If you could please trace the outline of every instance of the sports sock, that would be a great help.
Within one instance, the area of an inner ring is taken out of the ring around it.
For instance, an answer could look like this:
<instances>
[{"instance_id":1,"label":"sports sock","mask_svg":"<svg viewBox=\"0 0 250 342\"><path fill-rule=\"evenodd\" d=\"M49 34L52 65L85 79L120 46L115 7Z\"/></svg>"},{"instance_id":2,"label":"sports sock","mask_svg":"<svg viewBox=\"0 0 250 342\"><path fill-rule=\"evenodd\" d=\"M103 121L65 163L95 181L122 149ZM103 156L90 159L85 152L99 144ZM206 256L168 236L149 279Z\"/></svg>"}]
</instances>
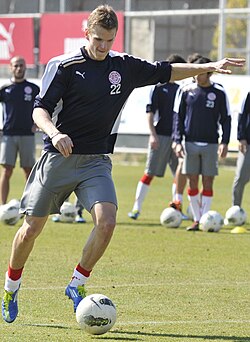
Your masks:
<instances>
[{"instance_id":1,"label":"sports sock","mask_svg":"<svg viewBox=\"0 0 250 342\"><path fill-rule=\"evenodd\" d=\"M183 195L178 193L176 193L175 196L175 201L180 201L182 204L183 200Z\"/></svg>"},{"instance_id":2,"label":"sports sock","mask_svg":"<svg viewBox=\"0 0 250 342\"><path fill-rule=\"evenodd\" d=\"M11 279L8 274L8 272L6 272L5 278L5 282L4 289L9 292L15 292L19 287L21 283L21 276L19 279L15 280Z\"/></svg>"},{"instance_id":3,"label":"sports sock","mask_svg":"<svg viewBox=\"0 0 250 342\"><path fill-rule=\"evenodd\" d=\"M19 277L20 279L23 271L23 267L19 269L12 269L9 264L8 269L8 277L13 280L15 281L19 279Z\"/></svg>"},{"instance_id":4,"label":"sports sock","mask_svg":"<svg viewBox=\"0 0 250 342\"><path fill-rule=\"evenodd\" d=\"M84 285L87 281L90 275L91 271L88 271L81 267L79 263L75 268L73 272L73 274L71 279L70 286L77 287L80 285Z\"/></svg>"},{"instance_id":5,"label":"sports sock","mask_svg":"<svg viewBox=\"0 0 250 342\"><path fill-rule=\"evenodd\" d=\"M201 217L201 216L200 197L198 189L190 189L189 187L188 192L188 198L190 202L190 207L191 205L193 215L193 219L195 222L199 222Z\"/></svg>"},{"instance_id":6,"label":"sports sock","mask_svg":"<svg viewBox=\"0 0 250 342\"><path fill-rule=\"evenodd\" d=\"M201 194L201 215L202 215L209 211L211 207L211 204L213 196L213 190L203 190Z\"/></svg>"},{"instance_id":7,"label":"sports sock","mask_svg":"<svg viewBox=\"0 0 250 342\"><path fill-rule=\"evenodd\" d=\"M149 188L149 186L153 178L153 177L147 175L143 175L143 176L139 182L138 183L136 191L135 200L132 211L137 211L141 212L142 206L142 204L148 192Z\"/></svg>"},{"instance_id":8,"label":"sports sock","mask_svg":"<svg viewBox=\"0 0 250 342\"><path fill-rule=\"evenodd\" d=\"M176 199L176 184L177 183L173 182L172 187L172 198L174 202Z\"/></svg>"}]
</instances>

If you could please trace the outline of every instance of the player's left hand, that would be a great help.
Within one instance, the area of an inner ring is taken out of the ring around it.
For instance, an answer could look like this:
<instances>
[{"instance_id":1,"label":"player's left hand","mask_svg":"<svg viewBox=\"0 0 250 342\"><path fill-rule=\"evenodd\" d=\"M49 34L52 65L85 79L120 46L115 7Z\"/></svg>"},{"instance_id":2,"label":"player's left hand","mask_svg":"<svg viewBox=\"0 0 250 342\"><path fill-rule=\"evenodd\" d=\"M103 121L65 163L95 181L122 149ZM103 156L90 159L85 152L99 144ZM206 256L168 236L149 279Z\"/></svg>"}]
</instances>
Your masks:
<instances>
[{"instance_id":1,"label":"player's left hand","mask_svg":"<svg viewBox=\"0 0 250 342\"><path fill-rule=\"evenodd\" d=\"M211 72L215 72L223 74L231 74L232 72L232 71L227 69L227 67L231 66L232 67L243 67L245 64L245 59L243 58L225 58L221 60L220 61L208 63L211 67Z\"/></svg>"}]
</instances>

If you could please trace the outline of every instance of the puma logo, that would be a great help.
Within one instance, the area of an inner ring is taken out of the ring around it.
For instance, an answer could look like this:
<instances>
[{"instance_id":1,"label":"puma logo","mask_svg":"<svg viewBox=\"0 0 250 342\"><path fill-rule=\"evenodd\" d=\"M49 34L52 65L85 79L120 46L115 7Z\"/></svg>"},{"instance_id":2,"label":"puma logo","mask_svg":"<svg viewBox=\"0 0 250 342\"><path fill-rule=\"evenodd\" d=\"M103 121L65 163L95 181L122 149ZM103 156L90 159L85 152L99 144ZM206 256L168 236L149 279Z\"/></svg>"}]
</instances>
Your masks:
<instances>
[{"instance_id":1,"label":"puma logo","mask_svg":"<svg viewBox=\"0 0 250 342\"><path fill-rule=\"evenodd\" d=\"M74 72L78 75L80 75L84 80L85 78L85 72L82 73L78 71Z\"/></svg>"}]
</instances>

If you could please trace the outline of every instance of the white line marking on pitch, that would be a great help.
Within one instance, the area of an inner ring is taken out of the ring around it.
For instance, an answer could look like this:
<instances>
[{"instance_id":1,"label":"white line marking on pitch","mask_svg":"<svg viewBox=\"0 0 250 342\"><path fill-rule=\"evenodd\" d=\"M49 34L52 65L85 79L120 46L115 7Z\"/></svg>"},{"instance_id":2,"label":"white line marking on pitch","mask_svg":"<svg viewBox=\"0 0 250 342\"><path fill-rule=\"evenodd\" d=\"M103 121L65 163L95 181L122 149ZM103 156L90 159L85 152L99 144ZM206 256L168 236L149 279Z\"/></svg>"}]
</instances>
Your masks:
<instances>
[{"instance_id":1,"label":"white line marking on pitch","mask_svg":"<svg viewBox=\"0 0 250 342\"><path fill-rule=\"evenodd\" d=\"M135 321L121 322L117 321L115 327L121 326L125 326L150 325L158 325L183 324L181 325L188 324L196 325L205 324L222 324L220 323L229 324L249 324L250 320L206 320L202 321L196 320L188 320L186 321L183 320L179 321ZM57 323L58 324L54 324L48 323L49 324L43 323L32 323L27 325L37 326L45 326L50 327L48 326L54 327L52 326L62 327L75 326L75 324L66 324L68 325ZM17 324L20 325L26 325L28 324L23 323L25 324Z\"/></svg>"},{"instance_id":2,"label":"white line marking on pitch","mask_svg":"<svg viewBox=\"0 0 250 342\"><path fill-rule=\"evenodd\" d=\"M163 287L170 286L220 286L224 287L225 286L229 287L242 286L250 286L250 282L241 282L229 283L215 282L205 283L207 282L201 283L188 283L183 282L185 283L156 283L148 284L150 283L144 284L135 284L131 283L127 284L115 284L97 285L87 285L87 288L108 288L112 287L116 288L141 287L154 287L160 286L158 287L165 286ZM65 286L61 286L35 287L23 287L20 289L25 290L33 290L31 291L40 290L58 290L65 289L66 285Z\"/></svg>"}]
</instances>

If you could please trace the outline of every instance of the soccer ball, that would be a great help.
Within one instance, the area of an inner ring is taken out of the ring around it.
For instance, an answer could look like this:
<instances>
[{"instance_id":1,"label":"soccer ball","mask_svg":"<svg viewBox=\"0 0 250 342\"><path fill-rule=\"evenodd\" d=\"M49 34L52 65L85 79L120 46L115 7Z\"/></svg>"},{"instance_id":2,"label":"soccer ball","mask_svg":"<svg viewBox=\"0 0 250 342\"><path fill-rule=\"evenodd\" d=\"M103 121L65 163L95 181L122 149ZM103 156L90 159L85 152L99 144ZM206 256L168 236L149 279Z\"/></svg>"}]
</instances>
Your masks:
<instances>
[{"instance_id":1,"label":"soccer ball","mask_svg":"<svg viewBox=\"0 0 250 342\"><path fill-rule=\"evenodd\" d=\"M164 209L160 216L160 222L163 226L173 228L178 228L180 225L182 221L182 217L181 212L171 207L169 207Z\"/></svg>"},{"instance_id":2,"label":"soccer ball","mask_svg":"<svg viewBox=\"0 0 250 342\"><path fill-rule=\"evenodd\" d=\"M113 302L106 296L102 294L93 294L87 296L81 301L77 307L76 312L76 319L81 329L90 334L95 335L100 335L105 333L112 328L116 321L116 308Z\"/></svg>"},{"instance_id":3,"label":"soccer ball","mask_svg":"<svg viewBox=\"0 0 250 342\"><path fill-rule=\"evenodd\" d=\"M77 212L75 205L72 204L72 203L65 201L61 207L60 210L61 214L60 215L60 220L61 222L72 223L74 222Z\"/></svg>"},{"instance_id":4,"label":"soccer ball","mask_svg":"<svg viewBox=\"0 0 250 342\"><path fill-rule=\"evenodd\" d=\"M233 206L226 211L224 222L225 225L241 226L242 225L246 222L247 218L246 211L245 213L244 209L239 206L235 205L236 206Z\"/></svg>"},{"instance_id":5,"label":"soccer ball","mask_svg":"<svg viewBox=\"0 0 250 342\"><path fill-rule=\"evenodd\" d=\"M218 232L221 228L223 224L223 217L216 211L211 210L204 214L203 214L200 220L200 229L206 232Z\"/></svg>"},{"instance_id":6,"label":"soccer ball","mask_svg":"<svg viewBox=\"0 0 250 342\"><path fill-rule=\"evenodd\" d=\"M0 221L3 221L5 224L10 225L15 225L18 221L20 218L19 210L20 206L20 202L16 199L13 199L6 204L0 206Z\"/></svg>"}]
</instances>

